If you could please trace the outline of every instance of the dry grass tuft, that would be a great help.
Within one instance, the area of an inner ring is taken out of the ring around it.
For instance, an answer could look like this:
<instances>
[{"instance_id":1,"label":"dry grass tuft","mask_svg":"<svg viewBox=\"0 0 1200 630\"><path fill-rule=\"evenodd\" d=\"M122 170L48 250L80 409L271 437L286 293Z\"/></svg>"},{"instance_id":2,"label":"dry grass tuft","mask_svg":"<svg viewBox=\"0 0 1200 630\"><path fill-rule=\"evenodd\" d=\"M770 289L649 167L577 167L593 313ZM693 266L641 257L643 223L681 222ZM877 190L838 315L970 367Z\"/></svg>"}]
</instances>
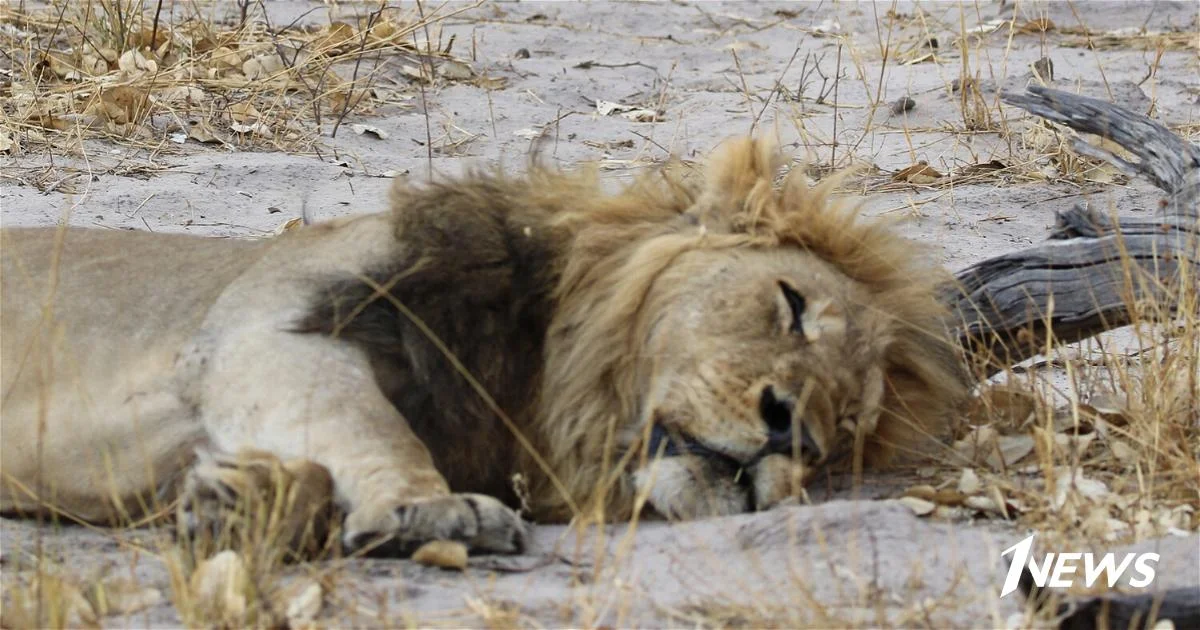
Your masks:
<instances>
[{"instance_id":1,"label":"dry grass tuft","mask_svg":"<svg viewBox=\"0 0 1200 630\"><path fill-rule=\"evenodd\" d=\"M401 58L402 68L418 68L401 76L409 80L476 80L470 68L450 57L450 45L442 46L439 23L476 5L429 11L384 6L348 23L339 21L320 26L272 24L254 3L216 4L205 10L194 4L141 1L88 0L81 2L55 2L49 10L27 11L10 4L0 8L0 40L7 52L3 59L0 151L15 154L44 147L80 152L80 139L104 138L157 151L187 141L262 150L309 151L323 132L334 132L347 115L368 113L384 103L404 103L407 97L400 89L379 87L376 80L385 60ZM220 13L241 6L241 12Z\"/></svg>"}]
</instances>

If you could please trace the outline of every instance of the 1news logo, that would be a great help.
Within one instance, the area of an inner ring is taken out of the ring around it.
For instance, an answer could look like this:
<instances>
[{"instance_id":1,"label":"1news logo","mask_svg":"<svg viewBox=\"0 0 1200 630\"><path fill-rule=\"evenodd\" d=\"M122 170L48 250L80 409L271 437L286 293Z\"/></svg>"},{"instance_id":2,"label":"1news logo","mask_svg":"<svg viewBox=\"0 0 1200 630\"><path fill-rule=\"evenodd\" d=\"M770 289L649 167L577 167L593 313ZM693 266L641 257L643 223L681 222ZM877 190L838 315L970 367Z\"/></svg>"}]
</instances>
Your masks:
<instances>
[{"instance_id":1,"label":"1news logo","mask_svg":"<svg viewBox=\"0 0 1200 630\"><path fill-rule=\"evenodd\" d=\"M1032 534L1002 552L1001 556L1013 554L1001 595L1006 596L1017 589L1023 569L1028 566L1034 583L1040 588L1069 588L1078 577L1077 571L1082 560L1083 578L1085 587L1092 587L1103 574L1110 589L1132 566L1133 572L1128 581L1129 586L1143 588L1150 585L1155 578L1155 566L1161 557L1156 553L1127 553L1118 565L1116 554L1110 553L1102 554L1096 563L1095 554L1074 552L1058 553L1048 552L1040 565L1030 557L1034 535Z\"/></svg>"}]
</instances>

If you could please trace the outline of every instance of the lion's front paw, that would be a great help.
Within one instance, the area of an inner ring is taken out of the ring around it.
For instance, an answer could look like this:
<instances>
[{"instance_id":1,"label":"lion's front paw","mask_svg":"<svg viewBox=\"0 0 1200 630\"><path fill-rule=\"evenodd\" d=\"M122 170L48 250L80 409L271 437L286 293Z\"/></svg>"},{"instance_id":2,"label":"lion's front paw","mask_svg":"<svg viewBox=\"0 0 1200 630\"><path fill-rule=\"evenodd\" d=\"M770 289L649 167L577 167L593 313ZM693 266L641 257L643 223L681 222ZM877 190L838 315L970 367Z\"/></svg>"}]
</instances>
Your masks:
<instances>
[{"instance_id":1,"label":"lion's front paw","mask_svg":"<svg viewBox=\"0 0 1200 630\"><path fill-rule=\"evenodd\" d=\"M434 498L389 508L385 506L364 506L351 512L345 520L343 541L348 550L368 549L371 555L408 556L423 544L435 540L454 540L466 544L471 551L490 553L521 553L526 549L529 536L529 527L516 512L491 496L463 493Z\"/></svg>"}]
</instances>

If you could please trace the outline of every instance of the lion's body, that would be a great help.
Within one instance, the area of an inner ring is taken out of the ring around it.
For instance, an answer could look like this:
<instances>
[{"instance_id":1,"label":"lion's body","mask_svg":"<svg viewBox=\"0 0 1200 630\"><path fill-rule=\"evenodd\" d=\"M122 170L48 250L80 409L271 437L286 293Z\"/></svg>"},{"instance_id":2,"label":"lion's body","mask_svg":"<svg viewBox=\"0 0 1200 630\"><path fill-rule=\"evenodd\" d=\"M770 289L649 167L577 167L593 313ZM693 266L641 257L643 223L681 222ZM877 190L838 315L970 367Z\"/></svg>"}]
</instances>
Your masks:
<instances>
[{"instance_id":1,"label":"lion's body","mask_svg":"<svg viewBox=\"0 0 1200 630\"><path fill-rule=\"evenodd\" d=\"M395 193L392 211L317 224L264 242L77 230L4 230L2 240L3 511L31 511L44 503L81 518L110 522L142 511L175 489L199 452L265 451L278 458L311 460L330 470L349 536L381 533L410 541L456 536L481 549L509 551L520 547L519 522L494 499L513 505L512 474L526 477L535 520L561 520L594 502L614 518L629 514L639 491L663 514L683 516L765 507L795 489L785 453L829 456L840 427L862 425L870 451L937 435L963 391L944 341L932 276L905 242L843 210L824 212L826 190L770 192L773 161L762 145L736 143L699 184L669 175L605 196L590 177L536 171L521 179L485 174ZM750 486L725 473L730 466L753 471ZM761 425L764 419L788 441L777 445ZM674 466L653 467L654 449Z\"/></svg>"}]
</instances>

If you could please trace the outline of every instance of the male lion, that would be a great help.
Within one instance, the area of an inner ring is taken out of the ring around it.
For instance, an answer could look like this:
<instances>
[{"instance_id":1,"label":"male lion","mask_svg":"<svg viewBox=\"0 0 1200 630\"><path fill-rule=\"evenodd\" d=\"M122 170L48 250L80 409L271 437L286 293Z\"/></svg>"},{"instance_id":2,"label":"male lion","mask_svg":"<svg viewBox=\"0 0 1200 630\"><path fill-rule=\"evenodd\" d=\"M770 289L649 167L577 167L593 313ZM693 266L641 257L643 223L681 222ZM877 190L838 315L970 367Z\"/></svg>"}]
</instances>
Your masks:
<instances>
[{"instance_id":1,"label":"male lion","mask_svg":"<svg viewBox=\"0 0 1200 630\"><path fill-rule=\"evenodd\" d=\"M239 452L319 465L332 477L333 497L345 512L343 543L351 548L387 538L401 554L430 539L454 539L482 552L520 552L526 537L511 479L523 473L533 520L565 520L581 513L626 519L643 500L661 516L683 518L764 509L795 493L807 472L857 449L871 463L939 435L964 391L934 289L941 277L911 242L827 199L832 183L809 188L799 174L772 185L780 161L770 143L746 139L727 142L701 178L660 171L615 194L604 194L593 174L565 174L537 168L523 177L479 173L414 188L397 185L389 212L337 219L263 241L79 229L7 229L2 232L2 511L22 513L48 509L87 521L110 522L143 512L188 484L229 500Z\"/></svg>"}]
</instances>

